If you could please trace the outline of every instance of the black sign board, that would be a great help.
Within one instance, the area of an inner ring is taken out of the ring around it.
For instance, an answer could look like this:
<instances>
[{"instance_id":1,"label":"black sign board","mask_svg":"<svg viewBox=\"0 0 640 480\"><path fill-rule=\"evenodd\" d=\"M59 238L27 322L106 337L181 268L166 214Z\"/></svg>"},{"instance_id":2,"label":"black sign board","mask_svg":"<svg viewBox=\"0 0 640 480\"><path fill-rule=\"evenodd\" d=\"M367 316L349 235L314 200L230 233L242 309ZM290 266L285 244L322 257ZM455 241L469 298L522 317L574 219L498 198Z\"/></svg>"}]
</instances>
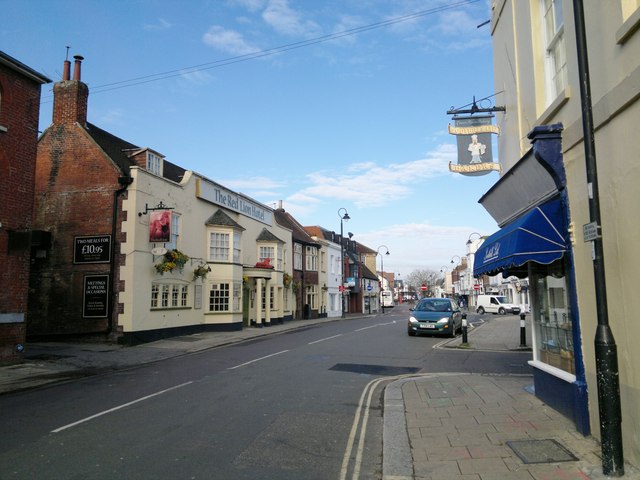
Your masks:
<instances>
[{"instance_id":1,"label":"black sign board","mask_svg":"<svg viewBox=\"0 0 640 480\"><path fill-rule=\"evenodd\" d=\"M110 263L111 243L111 235L101 235L99 236L82 236L74 237L74 264L97 263Z\"/></svg>"},{"instance_id":2,"label":"black sign board","mask_svg":"<svg viewBox=\"0 0 640 480\"><path fill-rule=\"evenodd\" d=\"M109 274L103 275L85 275L84 280L83 311L83 318L103 318L108 316L108 302L109 280Z\"/></svg>"}]
</instances>

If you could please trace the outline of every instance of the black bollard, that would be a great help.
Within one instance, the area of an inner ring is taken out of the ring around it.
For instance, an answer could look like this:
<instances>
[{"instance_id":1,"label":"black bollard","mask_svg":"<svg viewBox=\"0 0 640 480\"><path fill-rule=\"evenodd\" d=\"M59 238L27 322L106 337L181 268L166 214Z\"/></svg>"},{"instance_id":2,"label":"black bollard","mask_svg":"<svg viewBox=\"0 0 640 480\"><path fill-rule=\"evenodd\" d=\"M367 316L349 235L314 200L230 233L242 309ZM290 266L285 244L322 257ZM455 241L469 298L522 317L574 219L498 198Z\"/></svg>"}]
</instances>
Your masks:
<instances>
[{"instance_id":1,"label":"black bollard","mask_svg":"<svg viewBox=\"0 0 640 480\"><path fill-rule=\"evenodd\" d=\"M463 345L468 343L467 330L467 314L463 312L462 317L462 341Z\"/></svg>"},{"instance_id":2,"label":"black bollard","mask_svg":"<svg viewBox=\"0 0 640 480\"><path fill-rule=\"evenodd\" d=\"M526 337L525 318L526 314L521 312L520 317L520 347L526 347Z\"/></svg>"}]
</instances>

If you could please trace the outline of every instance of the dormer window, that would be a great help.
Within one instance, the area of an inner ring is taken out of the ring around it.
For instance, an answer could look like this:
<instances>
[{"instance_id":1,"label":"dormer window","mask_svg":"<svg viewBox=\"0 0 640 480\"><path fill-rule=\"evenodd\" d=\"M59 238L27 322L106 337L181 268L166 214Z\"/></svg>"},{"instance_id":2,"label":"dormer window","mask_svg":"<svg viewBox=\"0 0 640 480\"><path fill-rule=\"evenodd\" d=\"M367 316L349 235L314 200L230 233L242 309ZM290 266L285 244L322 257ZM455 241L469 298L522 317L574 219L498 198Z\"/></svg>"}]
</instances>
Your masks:
<instances>
[{"instance_id":1,"label":"dormer window","mask_svg":"<svg viewBox=\"0 0 640 480\"><path fill-rule=\"evenodd\" d=\"M158 155L147 150L147 163L146 170L156 175L161 176L162 174L162 158Z\"/></svg>"}]
</instances>

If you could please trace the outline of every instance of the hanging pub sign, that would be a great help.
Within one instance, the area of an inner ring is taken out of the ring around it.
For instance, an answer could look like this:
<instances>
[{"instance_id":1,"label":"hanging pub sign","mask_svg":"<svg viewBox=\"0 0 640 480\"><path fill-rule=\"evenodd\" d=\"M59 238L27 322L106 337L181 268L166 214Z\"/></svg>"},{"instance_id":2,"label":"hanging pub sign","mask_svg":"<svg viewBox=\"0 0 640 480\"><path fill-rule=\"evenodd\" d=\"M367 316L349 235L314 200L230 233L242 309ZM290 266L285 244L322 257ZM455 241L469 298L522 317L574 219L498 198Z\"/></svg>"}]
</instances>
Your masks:
<instances>
[{"instance_id":1,"label":"hanging pub sign","mask_svg":"<svg viewBox=\"0 0 640 480\"><path fill-rule=\"evenodd\" d=\"M499 127L492 124L493 115L475 116L464 117L454 116L455 126L449 125L448 129L450 134L457 135L458 164L449 163L450 171L469 176L476 176L488 174L492 171L501 171L501 164L493 162L491 134L499 134Z\"/></svg>"},{"instance_id":2,"label":"hanging pub sign","mask_svg":"<svg viewBox=\"0 0 640 480\"><path fill-rule=\"evenodd\" d=\"M83 311L83 318L103 318L108 316L108 302L109 280L109 274L102 275L85 275L84 280Z\"/></svg>"},{"instance_id":3,"label":"hanging pub sign","mask_svg":"<svg viewBox=\"0 0 640 480\"><path fill-rule=\"evenodd\" d=\"M154 210L149 213L149 241L155 243L167 243L171 241L171 210Z\"/></svg>"}]
</instances>

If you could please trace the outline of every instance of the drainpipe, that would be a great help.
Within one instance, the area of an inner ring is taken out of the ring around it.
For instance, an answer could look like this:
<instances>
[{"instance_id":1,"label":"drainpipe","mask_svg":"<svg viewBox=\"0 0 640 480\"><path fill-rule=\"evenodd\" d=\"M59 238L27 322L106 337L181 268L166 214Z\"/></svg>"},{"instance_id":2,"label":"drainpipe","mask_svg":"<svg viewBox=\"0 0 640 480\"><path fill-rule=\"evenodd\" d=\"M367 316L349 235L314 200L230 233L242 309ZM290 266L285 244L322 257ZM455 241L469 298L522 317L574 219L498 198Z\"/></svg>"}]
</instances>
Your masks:
<instances>
[{"instance_id":1,"label":"drainpipe","mask_svg":"<svg viewBox=\"0 0 640 480\"><path fill-rule=\"evenodd\" d=\"M573 3L581 97L586 171L589 196L589 210L591 223L596 223L598 234L592 242L592 249L597 319L598 323L595 338L596 375L597 380L603 474L613 476L624 476L624 464L621 428L621 410L617 348L614 337L609 325L606 290L605 264L602 238L594 128L593 122L587 47L583 0L574 0Z\"/></svg>"},{"instance_id":2,"label":"drainpipe","mask_svg":"<svg viewBox=\"0 0 640 480\"><path fill-rule=\"evenodd\" d=\"M116 304L117 292L115 292L115 284L116 262L115 256L116 250L116 239L118 215L118 197L127 190L127 187L134 181L129 175L118 178L118 182L122 187L115 191L114 190L112 217L111 242L110 267L110 283L109 290L110 294L108 312L108 324L106 333L109 335L114 332L114 317Z\"/></svg>"}]
</instances>

